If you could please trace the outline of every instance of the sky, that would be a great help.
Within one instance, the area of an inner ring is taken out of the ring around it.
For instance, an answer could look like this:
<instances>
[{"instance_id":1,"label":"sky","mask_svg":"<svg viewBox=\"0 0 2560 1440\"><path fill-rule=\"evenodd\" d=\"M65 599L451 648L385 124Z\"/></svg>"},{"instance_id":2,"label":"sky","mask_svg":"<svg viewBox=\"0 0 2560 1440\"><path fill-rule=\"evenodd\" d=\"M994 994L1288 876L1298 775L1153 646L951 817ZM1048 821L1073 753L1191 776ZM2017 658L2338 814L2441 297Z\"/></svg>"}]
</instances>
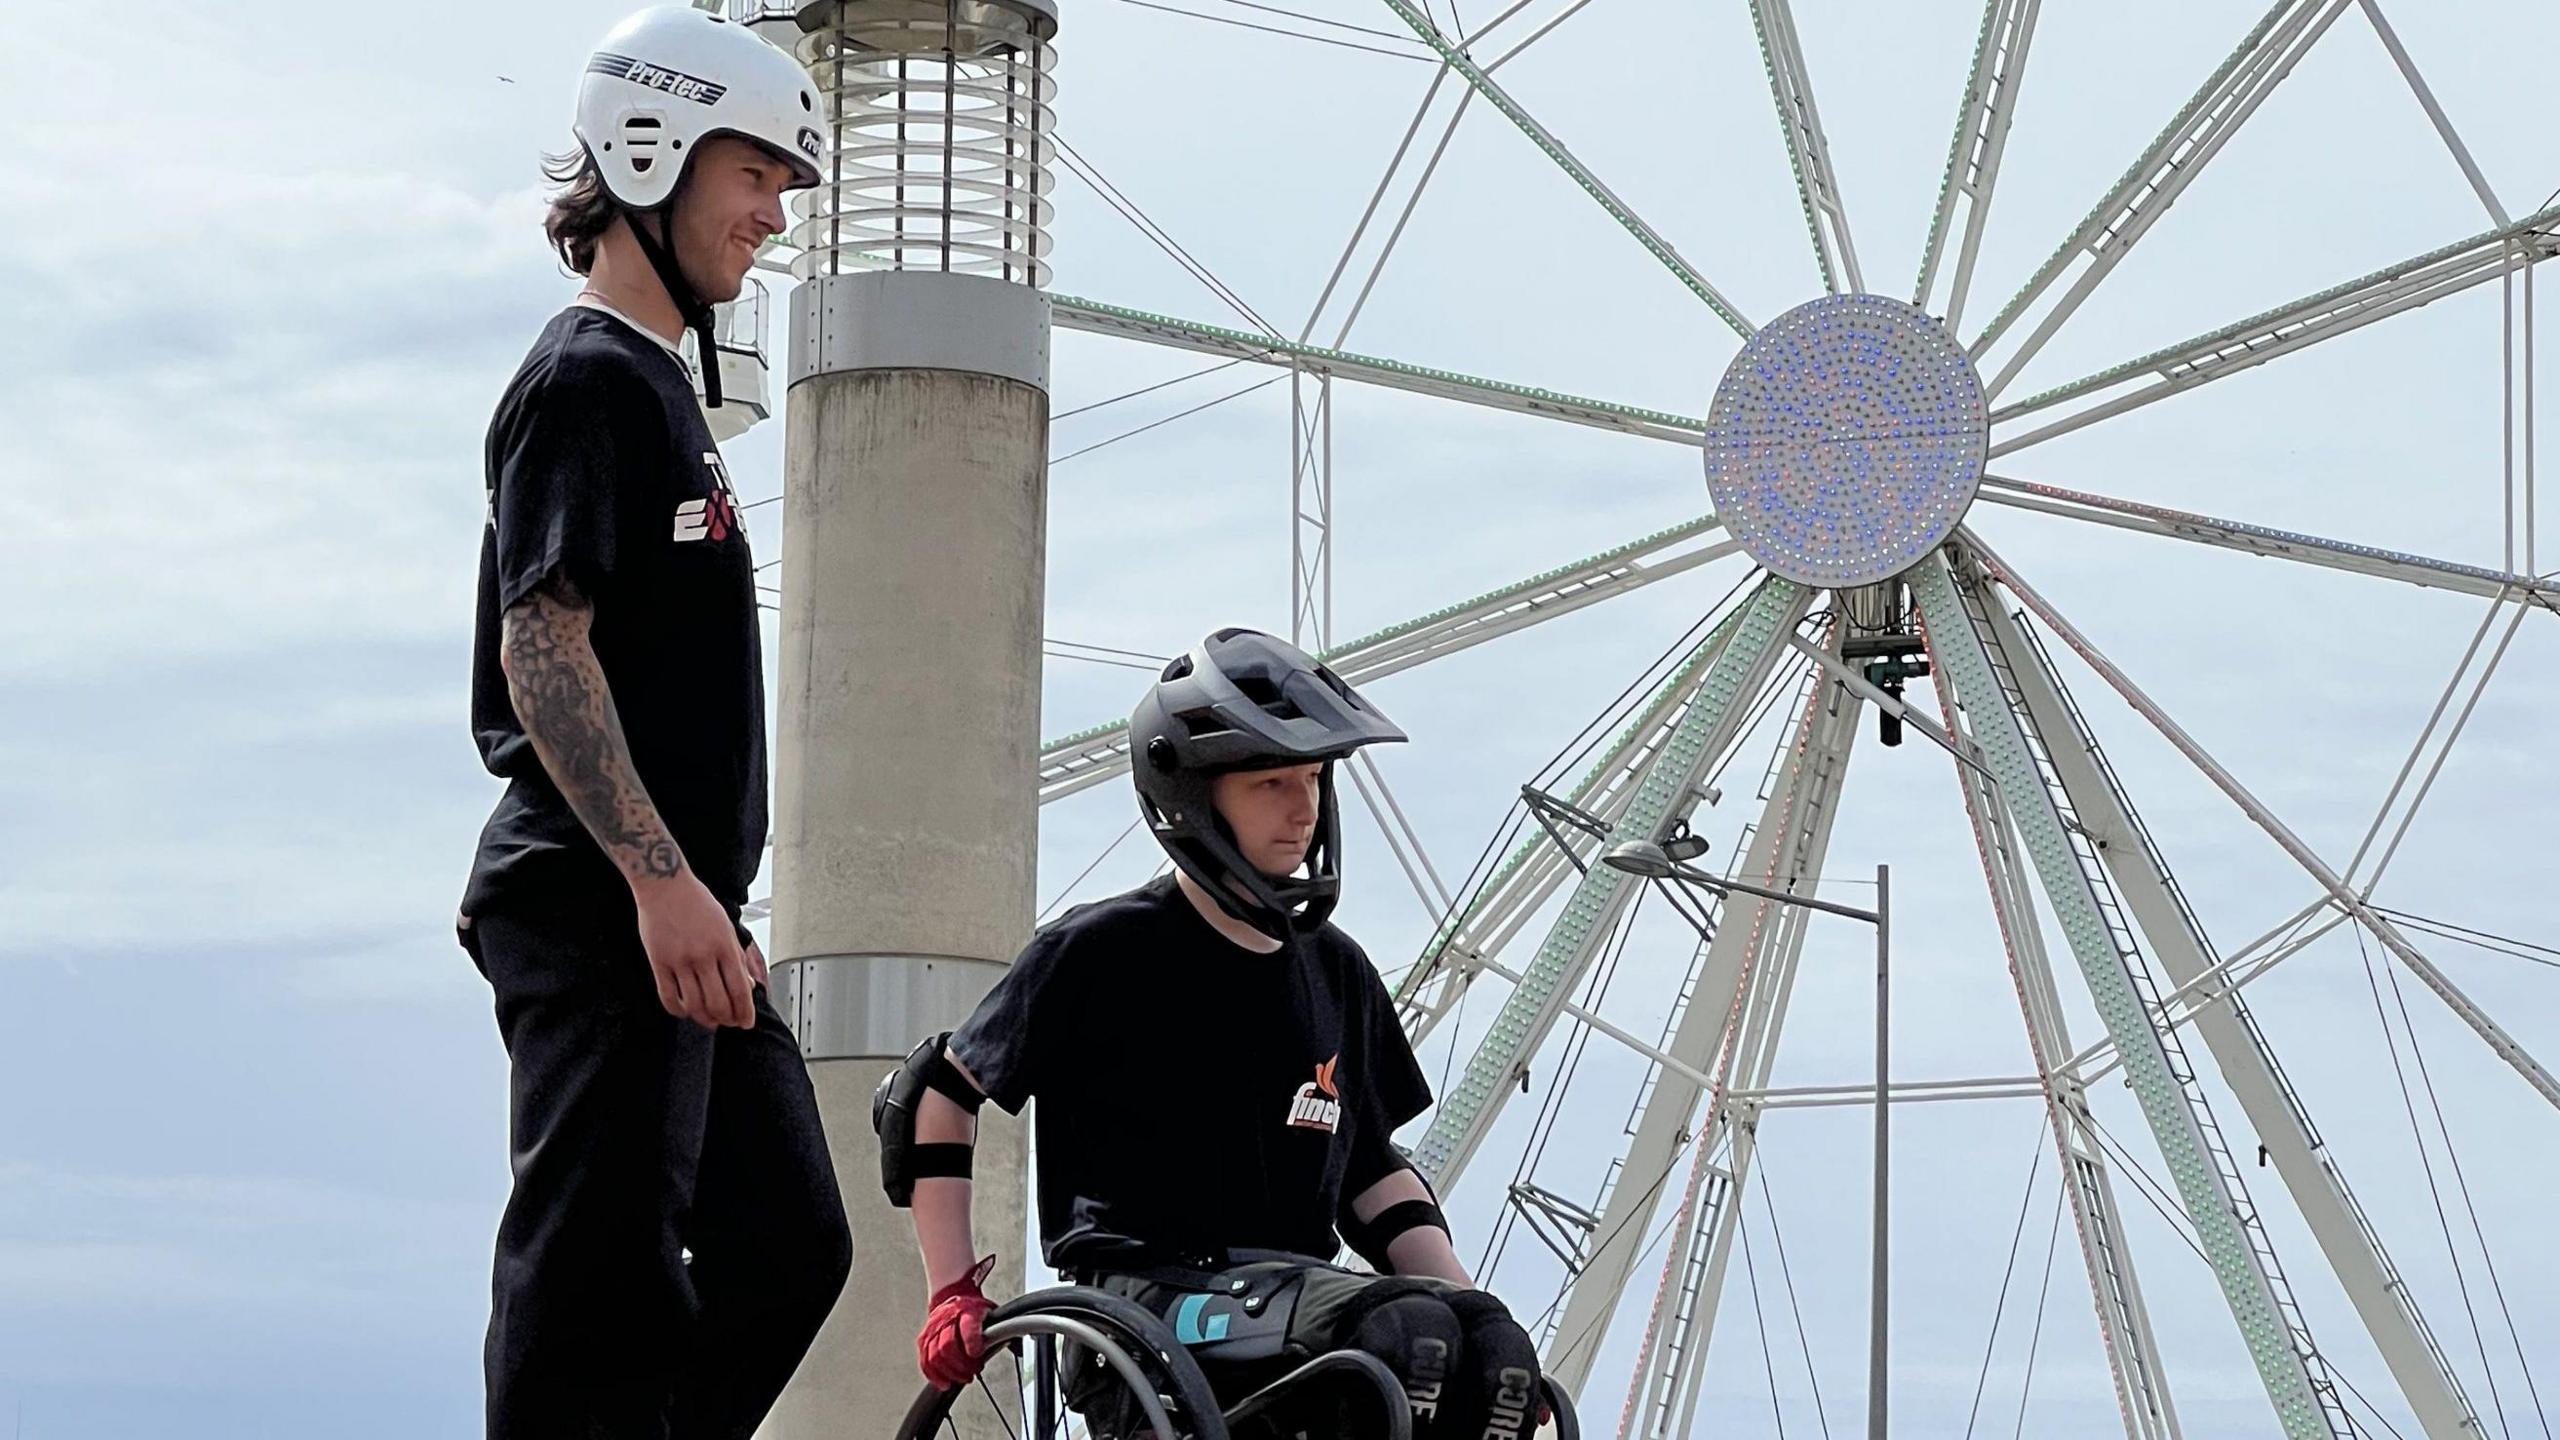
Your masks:
<instances>
[{"instance_id":1,"label":"sky","mask_svg":"<svg viewBox=\"0 0 2560 1440\"><path fill-rule=\"evenodd\" d=\"M0 275L22 318L0 357L0 406L22 495L0 561L0 1420L11 1440L460 1435L475 1425L489 1243L505 1190L504 1067L484 987L451 942L450 914L496 784L478 769L464 723L483 426L524 346L574 287L540 245L538 154L564 146L574 74L619 0L486 10L0 3ZM2020 571L2333 865L2352 854L2487 611L2484 601L1983 506L1974 522ZM2560 1399L2560 1268L2546 1216L2558 1116L2404 974L2421 1078L2390 989L2342 929L2252 987L2259 1021L2496 1434L2546 1435L2528 1379ZM2500 297L2489 285L2034 449L2000 467L2023 478L2469 562L2501 564ZM1066 8L1059 65L1061 134L1239 296L1295 333L1431 81L1431 66L1099 0ZM2352 8L2020 381L2037 390L2485 229L2485 214L2360 11ZM1701 413L1738 342L1516 132L1481 104L1468 110L1345 345L1365 352L1684 413ZM1336 388L1336 634L1360 634L1679 522L1705 508L1694 450L1345 384ZM2040 1289L2053 1195L2033 1104L1987 1100L1897 1113L1894 1433L1982 1431L2094 1437L2120 1431L2069 1231ZM1506 86L1745 311L1763 321L1821 292L1744 5L1595 0L1501 72ZM1163 655L1222 623L1287 627L1286 382L1054 467L1047 634ZM1442 874L1464 873L1526 781L1748 570L1735 558L1379 683L1374 696L1414 737L1384 768ZM1855 1110L1788 1110L1768 1119L1748 1218L1766 1332L1737 1273L1709 1352L1704 1430L1738 1437L1855 1427L1863 1405L1867 1121ZM2045 6L1982 259L1975 314L2015 289L2243 33L2249 8L2162 0L2142 7ZM1864 736L1852 763L1829 875L1895 868L1898 1075L2021 1074L2025 1039L1944 754ZM2381 904L2547 945L2560 619L2520 628L2375 895ZM1964 0L1805 4L1798 25L1869 285L1908 295L1979 13ZM2385 8L2502 202L2522 215L2560 183L2545 99L2560 10L2500 0ZM2311 901L2309 880L2075 659L2063 671L2214 939L2234 948ZM2270 1434L2268 1411L2202 1266L2118 1178L2186 1434ZM1074 179L1059 177L1055 290L1216 323L1237 318ZM1811 938L1773 1084L1862 1079L1870 1021L1866 934L1843 924ZM2250 1174L2316 1337L2389 1422L2415 1432L2271 1171ZM1589 1048L1538 1182L1588 1201L1641 1073L1604 1041ZM2536 1055L2560 1055L2560 973L2524 960L2426 939L2433 959ZM1429 917L1356 811L1342 921L1391 970L1427 938ZM1060 413L1199 368L1197 357L1062 332L1052 402ZM1450 1204L1462 1253L1478 1258L1557 1065L1551 1050ZM1044 811L1040 896L1055 902L1131 818L1116 784ZM1653 915L1599 1005L1637 1031L1656 1028L1688 954ZM1234 370L1058 421L1059 457L1248 383ZM1126 713L1138 671L1050 661L1044 734ZM1614 1418L1656 1267L1640 1266L1582 1411ZM746 498L781 488L779 423L725 447ZM1555 1267L1519 1236L1493 1282L1526 1312L1553 1295ZM1766 747L1747 750L1701 829L1730 854ZM1434 1076L1492 1017L1498 981L1424 1051ZM1155 860L1132 840L1073 895L1135 884ZM2099 1117L2157 1172L2129 1095L2107 1089ZM1299 0L1325 19L1395 30L1383 6ZM2013 1233L2023 1237L1991 1361L1983 1360ZM2098 1033L2077 975L2062 974L2075 1037ZM1500 33L1517 40L1560 7L1536 0ZM1435 96L1418 155L1454 108L1454 84ZM779 556L779 507L763 508L754 542ZM2472 1244L2475 1211L2514 1332Z\"/></svg>"}]
</instances>

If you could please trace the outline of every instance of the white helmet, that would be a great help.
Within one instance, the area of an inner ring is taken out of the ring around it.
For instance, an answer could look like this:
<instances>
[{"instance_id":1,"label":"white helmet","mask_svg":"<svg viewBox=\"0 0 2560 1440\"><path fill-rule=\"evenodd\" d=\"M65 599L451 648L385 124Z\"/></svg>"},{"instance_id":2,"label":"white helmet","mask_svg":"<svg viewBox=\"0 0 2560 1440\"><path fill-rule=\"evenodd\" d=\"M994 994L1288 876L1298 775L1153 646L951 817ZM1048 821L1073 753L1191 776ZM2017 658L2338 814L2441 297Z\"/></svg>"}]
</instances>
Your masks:
<instances>
[{"instance_id":1,"label":"white helmet","mask_svg":"<svg viewBox=\"0 0 2560 1440\"><path fill-rule=\"evenodd\" d=\"M809 76L794 58L742 26L688 6L666 5L639 11L605 35L587 64L577 96L574 134L600 170L606 190L626 209L643 212L659 209L676 193L694 150L707 138L727 134L756 142L792 166L798 189L819 184L822 144L816 98Z\"/></svg>"},{"instance_id":2,"label":"white helmet","mask_svg":"<svg viewBox=\"0 0 2560 1440\"><path fill-rule=\"evenodd\" d=\"M707 406L722 404L711 308L685 277L673 254L674 205L693 154L707 138L729 134L757 144L793 167L794 189L817 185L822 145L813 85L797 60L743 27L695 8L669 5L638 11L607 33L588 62L579 87L573 130L613 200L629 213L630 230L687 327L696 332ZM664 211L661 232L655 235L637 216Z\"/></svg>"}]
</instances>

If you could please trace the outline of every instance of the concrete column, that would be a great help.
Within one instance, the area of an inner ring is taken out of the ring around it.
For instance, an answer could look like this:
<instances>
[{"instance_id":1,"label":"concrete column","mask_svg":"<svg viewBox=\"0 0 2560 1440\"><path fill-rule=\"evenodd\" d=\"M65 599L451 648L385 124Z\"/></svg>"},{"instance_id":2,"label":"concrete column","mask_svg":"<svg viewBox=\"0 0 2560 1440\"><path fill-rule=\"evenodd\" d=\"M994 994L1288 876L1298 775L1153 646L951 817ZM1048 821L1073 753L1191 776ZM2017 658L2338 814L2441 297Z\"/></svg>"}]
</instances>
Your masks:
<instances>
[{"instance_id":1,"label":"concrete column","mask_svg":"<svg viewBox=\"0 0 2560 1440\"><path fill-rule=\"evenodd\" d=\"M1048 301L1035 290L993 278L912 271L818 277L794 292L787 428L772 956L777 983L807 1055L855 1239L854 1271L838 1307L760 1434L766 1440L888 1436L920 1388L913 1345L926 1297L910 1221L883 1199L868 1106L874 1086L922 1036L958 1025L1027 939L1034 913L1037 755L1044 575ZM1018 1294L1024 1267L1025 1145L1021 1127L988 1106L974 1161L977 1245L1001 1257L990 1294ZM961 1417L969 1440L1005 1433L978 1400Z\"/></svg>"}]
</instances>

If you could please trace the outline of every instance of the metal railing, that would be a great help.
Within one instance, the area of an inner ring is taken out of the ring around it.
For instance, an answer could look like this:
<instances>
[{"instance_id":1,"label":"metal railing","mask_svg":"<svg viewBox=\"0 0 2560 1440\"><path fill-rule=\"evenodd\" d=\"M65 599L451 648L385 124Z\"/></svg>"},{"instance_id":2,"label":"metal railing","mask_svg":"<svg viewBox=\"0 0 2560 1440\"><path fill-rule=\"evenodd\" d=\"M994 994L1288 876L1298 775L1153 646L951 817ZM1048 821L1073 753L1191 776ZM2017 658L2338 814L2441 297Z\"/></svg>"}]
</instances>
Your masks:
<instances>
[{"instance_id":1,"label":"metal railing","mask_svg":"<svg viewBox=\"0 0 2560 1440\"><path fill-rule=\"evenodd\" d=\"M766 318L769 301L768 290L759 280L749 277L737 300L714 307L713 343L719 351L753 358L761 362L769 361Z\"/></svg>"}]
</instances>

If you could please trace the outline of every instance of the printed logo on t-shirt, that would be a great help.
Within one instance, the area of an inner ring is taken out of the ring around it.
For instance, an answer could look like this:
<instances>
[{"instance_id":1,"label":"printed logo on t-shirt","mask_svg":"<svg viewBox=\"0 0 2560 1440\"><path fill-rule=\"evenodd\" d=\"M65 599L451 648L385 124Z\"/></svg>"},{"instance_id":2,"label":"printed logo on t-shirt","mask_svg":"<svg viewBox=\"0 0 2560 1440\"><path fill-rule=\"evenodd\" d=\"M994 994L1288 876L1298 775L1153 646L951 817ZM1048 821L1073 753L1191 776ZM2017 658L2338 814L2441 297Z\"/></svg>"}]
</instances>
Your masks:
<instances>
[{"instance_id":1,"label":"printed logo on t-shirt","mask_svg":"<svg viewBox=\"0 0 2560 1440\"><path fill-rule=\"evenodd\" d=\"M732 534L743 534L743 523L724 464L716 451L705 451L702 458L713 474L714 492L708 496L679 503L675 512L673 539L677 542L709 540L715 543L725 540Z\"/></svg>"},{"instance_id":2,"label":"printed logo on t-shirt","mask_svg":"<svg viewBox=\"0 0 2560 1440\"><path fill-rule=\"evenodd\" d=\"M1315 1079L1299 1087L1291 1102L1287 1122L1289 1126L1313 1129L1332 1134L1337 1129L1341 1108L1335 1077L1339 1054L1315 1066Z\"/></svg>"}]
</instances>

